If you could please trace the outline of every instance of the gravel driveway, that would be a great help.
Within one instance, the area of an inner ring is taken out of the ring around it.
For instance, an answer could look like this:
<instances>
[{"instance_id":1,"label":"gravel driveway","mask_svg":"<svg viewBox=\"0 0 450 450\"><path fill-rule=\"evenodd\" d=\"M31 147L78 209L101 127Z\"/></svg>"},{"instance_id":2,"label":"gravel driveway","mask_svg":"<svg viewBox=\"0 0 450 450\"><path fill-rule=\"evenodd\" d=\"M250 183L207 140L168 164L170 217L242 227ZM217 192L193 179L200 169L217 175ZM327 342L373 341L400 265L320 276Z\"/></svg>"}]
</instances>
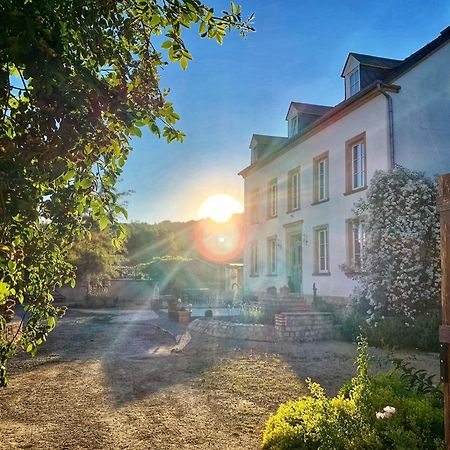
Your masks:
<instances>
[{"instance_id":1,"label":"gravel driveway","mask_svg":"<svg viewBox=\"0 0 450 450\"><path fill-rule=\"evenodd\" d=\"M268 417L280 403L297 397L305 393L304 379L309 376L323 384L330 394L334 394L339 386L355 373L354 361L355 349L353 345L335 341L296 345L227 341L193 335L190 344L180 353L170 352L176 343L174 337L157 326L166 324L165 320L155 318L150 311L123 319L125 313L113 314L109 311L69 311L35 358L22 355L11 363L9 388L0 391L0 448L67 449L198 450L253 449L260 447L262 429ZM419 354L416 366L438 371L438 357L434 354Z\"/></svg>"}]
</instances>

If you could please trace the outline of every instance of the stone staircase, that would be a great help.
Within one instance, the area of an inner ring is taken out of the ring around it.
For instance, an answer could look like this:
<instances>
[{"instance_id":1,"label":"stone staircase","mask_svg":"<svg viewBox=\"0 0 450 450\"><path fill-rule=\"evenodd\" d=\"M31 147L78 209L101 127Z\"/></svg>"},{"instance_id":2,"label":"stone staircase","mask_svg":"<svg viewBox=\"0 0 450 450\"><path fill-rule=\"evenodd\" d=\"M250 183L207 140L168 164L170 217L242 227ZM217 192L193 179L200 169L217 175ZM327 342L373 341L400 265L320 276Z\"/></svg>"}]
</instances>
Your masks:
<instances>
[{"instance_id":1,"label":"stone staircase","mask_svg":"<svg viewBox=\"0 0 450 450\"><path fill-rule=\"evenodd\" d=\"M265 309L273 311L275 313L279 313L283 312L288 313L306 313L311 312L312 308L310 302L303 297L297 294L277 295L275 296L273 295L264 294L259 296L257 304L261 307Z\"/></svg>"}]
</instances>

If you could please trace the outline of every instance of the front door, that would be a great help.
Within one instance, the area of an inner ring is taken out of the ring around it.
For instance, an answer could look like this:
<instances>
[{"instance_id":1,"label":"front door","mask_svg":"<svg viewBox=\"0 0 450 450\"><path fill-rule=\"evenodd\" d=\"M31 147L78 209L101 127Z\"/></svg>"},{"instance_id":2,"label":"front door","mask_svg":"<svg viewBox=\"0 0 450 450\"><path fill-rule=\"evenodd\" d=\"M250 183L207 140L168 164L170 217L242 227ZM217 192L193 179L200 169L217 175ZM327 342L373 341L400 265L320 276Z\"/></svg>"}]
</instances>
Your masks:
<instances>
[{"instance_id":1,"label":"front door","mask_svg":"<svg viewBox=\"0 0 450 450\"><path fill-rule=\"evenodd\" d=\"M302 233L295 233L290 236L289 255L289 271L290 283L289 283L291 291L297 293L301 293L302 285Z\"/></svg>"}]
</instances>

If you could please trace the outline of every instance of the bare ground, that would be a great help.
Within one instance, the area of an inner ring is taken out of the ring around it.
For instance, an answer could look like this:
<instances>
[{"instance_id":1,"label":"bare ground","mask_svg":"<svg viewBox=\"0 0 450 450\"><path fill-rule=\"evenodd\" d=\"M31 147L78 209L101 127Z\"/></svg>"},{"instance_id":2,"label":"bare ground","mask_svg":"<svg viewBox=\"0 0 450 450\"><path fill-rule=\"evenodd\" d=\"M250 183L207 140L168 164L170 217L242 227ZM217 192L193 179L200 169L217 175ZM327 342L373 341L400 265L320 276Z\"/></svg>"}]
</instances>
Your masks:
<instances>
[{"instance_id":1,"label":"bare ground","mask_svg":"<svg viewBox=\"0 0 450 450\"><path fill-rule=\"evenodd\" d=\"M319 382L332 394L355 373L354 361L355 349L351 344L335 341L294 345L279 345L253 342L223 341L195 334L182 353L170 352L175 344L172 336L151 325L148 320L124 324L108 313L100 314L70 312L50 337L46 345L34 360L23 354L11 364L9 388L0 392L0 449L26 448L41 449L149 449L153 450L254 449L259 447L264 423L281 402L297 398L306 392L304 378L310 377ZM438 373L438 355L416 354L416 366ZM374 351L376 357L382 357L382 352Z\"/></svg>"}]
</instances>

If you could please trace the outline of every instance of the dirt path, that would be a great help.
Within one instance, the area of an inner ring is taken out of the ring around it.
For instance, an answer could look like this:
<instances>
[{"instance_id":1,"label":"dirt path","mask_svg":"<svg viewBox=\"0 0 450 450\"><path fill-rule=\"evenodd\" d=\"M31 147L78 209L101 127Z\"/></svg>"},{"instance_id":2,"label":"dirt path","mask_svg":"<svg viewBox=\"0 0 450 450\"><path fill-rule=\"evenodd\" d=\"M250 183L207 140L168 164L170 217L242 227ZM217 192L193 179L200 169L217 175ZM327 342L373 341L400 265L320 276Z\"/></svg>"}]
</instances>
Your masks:
<instances>
[{"instance_id":1,"label":"dirt path","mask_svg":"<svg viewBox=\"0 0 450 450\"><path fill-rule=\"evenodd\" d=\"M149 449L153 450L252 449L259 448L263 424L280 403L297 397L306 392L303 380L309 376L322 383L331 395L354 373L354 346L340 342L313 343L294 346L244 342L220 341L202 336L192 336L192 340L182 353L169 352L175 343L172 337L142 321L125 324L108 314L95 314L70 312L51 336L46 346L35 359L22 356L11 365L10 387L0 392L0 448L67 449ZM421 354L416 365L437 371L437 355Z\"/></svg>"}]
</instances>

